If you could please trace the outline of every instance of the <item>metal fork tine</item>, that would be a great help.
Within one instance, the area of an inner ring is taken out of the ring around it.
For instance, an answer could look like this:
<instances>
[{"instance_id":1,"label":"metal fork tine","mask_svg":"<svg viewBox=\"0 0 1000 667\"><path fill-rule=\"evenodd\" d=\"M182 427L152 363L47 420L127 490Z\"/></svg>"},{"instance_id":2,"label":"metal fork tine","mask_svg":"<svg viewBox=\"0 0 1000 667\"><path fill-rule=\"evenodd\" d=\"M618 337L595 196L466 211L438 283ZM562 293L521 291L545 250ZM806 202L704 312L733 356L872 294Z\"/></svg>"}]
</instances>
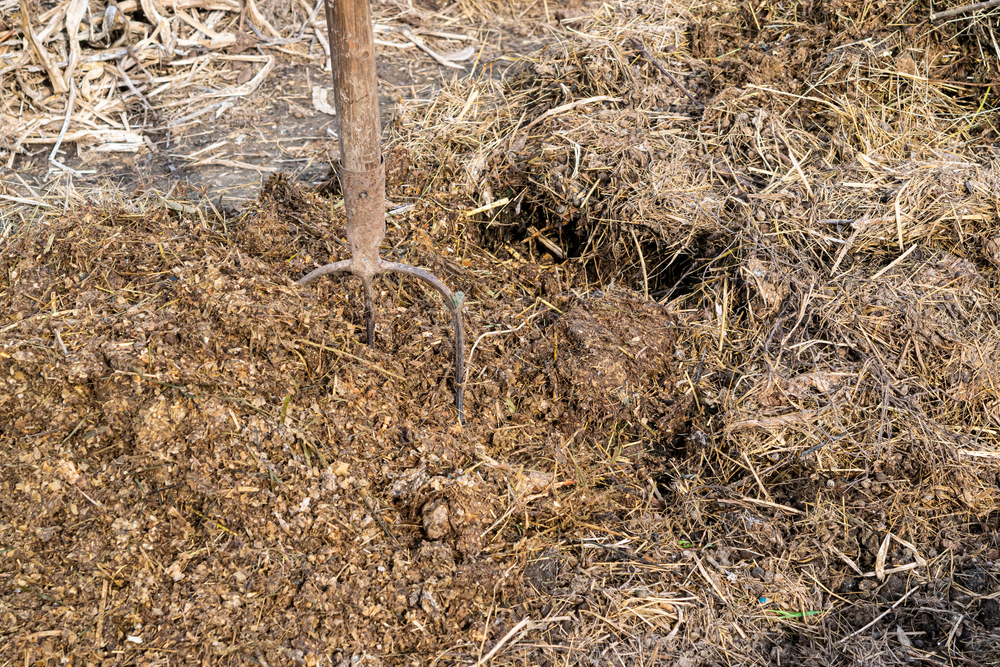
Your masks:
<instances>
[{"instance_id":1,"label":"metal fork tine","mask_svg":"<svg viewBox=\"0 0 1000 667\"><path fill-rule=\"evenodd\" d=\"M373 287L371 279L363 279L363 283L365 303L365 308L364 313L366 322L367 334L367 340L369 345L373 350L375 347L375 317L373 299Z\"/></svg>"}]
</instances>

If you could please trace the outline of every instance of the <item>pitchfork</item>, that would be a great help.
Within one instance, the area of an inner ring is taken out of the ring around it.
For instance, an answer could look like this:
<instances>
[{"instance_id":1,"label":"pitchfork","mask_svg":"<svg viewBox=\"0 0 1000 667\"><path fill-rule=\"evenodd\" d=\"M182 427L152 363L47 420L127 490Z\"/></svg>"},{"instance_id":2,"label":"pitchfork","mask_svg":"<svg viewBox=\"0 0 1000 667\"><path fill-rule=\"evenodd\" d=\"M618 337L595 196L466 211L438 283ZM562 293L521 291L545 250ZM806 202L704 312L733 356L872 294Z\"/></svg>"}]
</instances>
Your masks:
<instances>
[{"instance_id":1,"label":"pitchfork","mask_svg":"<svg viewBox=\"0 0 1000 667\"><path fill-rule=\"evenodd\" d=\"M350 259L322 266L297 281L304 287L323 275L350 273L359 277L363 283L368 344L375 348L375 322L373 304L373 278L380 273L394 272L419 278L438 291L452 315L455 338L455 400L459 421L463 421L463 372L464 338L461 312L464 296L461 292L453 292L440 280L422 269L381 259L378 250L385 234L385 166L381 151L381 135L374 50L374 37L368 0L325 0L336 111L339 121L340 160L337 171L341 183L347 217L346 232L351 254Z\"/></svg>"}]
</instances>

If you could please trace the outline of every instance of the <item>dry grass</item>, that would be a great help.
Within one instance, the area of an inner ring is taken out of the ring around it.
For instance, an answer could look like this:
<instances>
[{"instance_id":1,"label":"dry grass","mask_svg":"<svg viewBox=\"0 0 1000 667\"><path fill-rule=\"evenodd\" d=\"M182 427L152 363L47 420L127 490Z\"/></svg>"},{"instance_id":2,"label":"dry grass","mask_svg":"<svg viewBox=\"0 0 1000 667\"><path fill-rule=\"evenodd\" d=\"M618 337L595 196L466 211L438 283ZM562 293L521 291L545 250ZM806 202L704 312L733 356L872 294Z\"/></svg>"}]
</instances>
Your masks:
<instances>
[{"instance_id":1,"label":"dry grass","mask_svg":"<svg viewBox=\"0 0 1000 667\"><path fill-rule=\"evenodd\" d=\"M585 22L571 22L545 50L526 57L502 77L458 82L426 106L412 106L403 115L399 143L417 147L419 165L438 178L426 187L443 200L486 208L475 235L494 252L557 256L553 242L598 285L618 282L662 300L691 319L684 345L687 393L696 395L701 417L662 475L686 533L700 535L701 546L719 541L765 567L765 606L744 582L732 587L710 568L700 583L716 592L712 603L687 615L690 645L711 644L708 654L735 662L777 659L769 628L798 636L798 658L871 664L957 654L956 637L966 636L974 661L985 661L990 626L977 626L961 604L992 605L980 594L954 591L957 552L968 563L996 562L1000 409L1000 226L997 219L996 96L987 85L999 54L990 46L994 18L973 15L936 29L912 2L840 8L837 20L826 22L812 5L694 6L671 2L604 6ZM704 112L634 47L643 42L705 106ZM934 613L949 615L953 623L941 645L924 644ZM657 578L640 566L617 585L621 597ZM875 629L863 627L897 600L901 604ZM656 526L623 531L644 545ZM634 639L661 637L661 630L646 625ZM918 644L897 639L896 628L917 633Z\"/></svg>"},{"instance_id":2,"label":"dry grass","mask_svg":"<svg viewBox=\"0 0 1000 667\"><path fill-rule=\"evenodd\" d=\"M9 169L40 153L48 157L46 181L53 175L92 181L95 170L68 167L67 151L74 148L78 156L146 153L163 139L182 135L196 125L216 121L253 98L280 63L309 63L329 73L329 46L322 0L270 0L263 2L228 0L182 0L178 2L127 0L104 8L79 0L38 3L25 0L1 0L0 5L0 160ZM408 2L382 2L375 7L375 31L383 59L411 72L439 63L452 72L464 72L474 58L493 51L490 31L464 7L457 18L442 16L430 8ZM323 113L333 114L327 99L328 77L312 86L310 105ZM201 164L211 164L208 150L197 153ZM231 160L223 166L248 168L245 161Z\"/></svg>"}]
</instances>

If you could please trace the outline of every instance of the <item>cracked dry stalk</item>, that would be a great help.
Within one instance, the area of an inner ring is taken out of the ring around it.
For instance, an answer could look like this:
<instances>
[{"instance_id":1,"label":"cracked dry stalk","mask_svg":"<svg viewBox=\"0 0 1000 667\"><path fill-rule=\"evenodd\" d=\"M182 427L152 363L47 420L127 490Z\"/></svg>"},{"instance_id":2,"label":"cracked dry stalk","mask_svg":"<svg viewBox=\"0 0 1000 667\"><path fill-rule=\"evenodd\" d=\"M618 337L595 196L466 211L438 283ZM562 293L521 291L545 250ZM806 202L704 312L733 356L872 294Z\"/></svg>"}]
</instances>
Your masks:
<instances>
[{"instance_id":1,"label":"cracked dry stalk","mask_svg":"<svg viewBox=\"0 0 1000 667\"><path fill-rule=\"evenodd\" d=\"M452 292L442 281L422 269L380 259L379 248L385 234L385 174L382 153L374 49L374 37L368 0L325 0L334 84L333 89L339 126L340 163L338 167L347 216L347 238L352 258L318 268L298 281L303 287L324 275L349 272L362 280L365 298L365 318L369 345L375 346L375 325L373 298L373 278L380 273L391 272L412 276L425 282L439 292L452 315L455 338L455 395L459 421L463 422L463 375L464 335L461 311L464 295Z\"/></svg>"}]
</instances>

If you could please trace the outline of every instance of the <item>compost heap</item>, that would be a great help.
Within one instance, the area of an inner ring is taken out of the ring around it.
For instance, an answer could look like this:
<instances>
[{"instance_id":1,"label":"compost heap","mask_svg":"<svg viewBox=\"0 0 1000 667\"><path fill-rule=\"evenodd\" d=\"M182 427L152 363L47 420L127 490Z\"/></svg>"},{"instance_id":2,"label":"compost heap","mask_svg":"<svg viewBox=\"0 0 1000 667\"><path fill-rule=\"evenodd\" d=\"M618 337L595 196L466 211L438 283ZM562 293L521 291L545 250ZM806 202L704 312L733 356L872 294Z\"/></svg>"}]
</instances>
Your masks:
<instances>
[{"instance_id":1,"label":"compost heap","mask_svg":"<svg viewBox=\"0 0 1000 667\"><path fill-rule=\"evenodd\" d=\"M430 103L404 109L386 156L391 200L420 199L406 216L390 217L387 257L429 268L466 295L471 358L465 427L452 411L450 320L438 298L406 280L380 279L377 345L366 348L357 284L337 279L300 289L292 282L316 264L346 257L337 202L274 178L240 217L163 209L152 196L43 219L5 242L0 352L3 493L0 532L6 576L0 606L0 654L25 661L73 655L88 662L234 661L243 664L470 664L793 664L986 663L997 661L1000 381L994 91L983 85L998 64L985 18L931 27L923 4L713 4L692 14L670 3L624 3L583 19L561 18L557 41L503 74L455 82ZM673 72L697 103L670 81L650 59Z\"/></svg>"}]
</instances>

